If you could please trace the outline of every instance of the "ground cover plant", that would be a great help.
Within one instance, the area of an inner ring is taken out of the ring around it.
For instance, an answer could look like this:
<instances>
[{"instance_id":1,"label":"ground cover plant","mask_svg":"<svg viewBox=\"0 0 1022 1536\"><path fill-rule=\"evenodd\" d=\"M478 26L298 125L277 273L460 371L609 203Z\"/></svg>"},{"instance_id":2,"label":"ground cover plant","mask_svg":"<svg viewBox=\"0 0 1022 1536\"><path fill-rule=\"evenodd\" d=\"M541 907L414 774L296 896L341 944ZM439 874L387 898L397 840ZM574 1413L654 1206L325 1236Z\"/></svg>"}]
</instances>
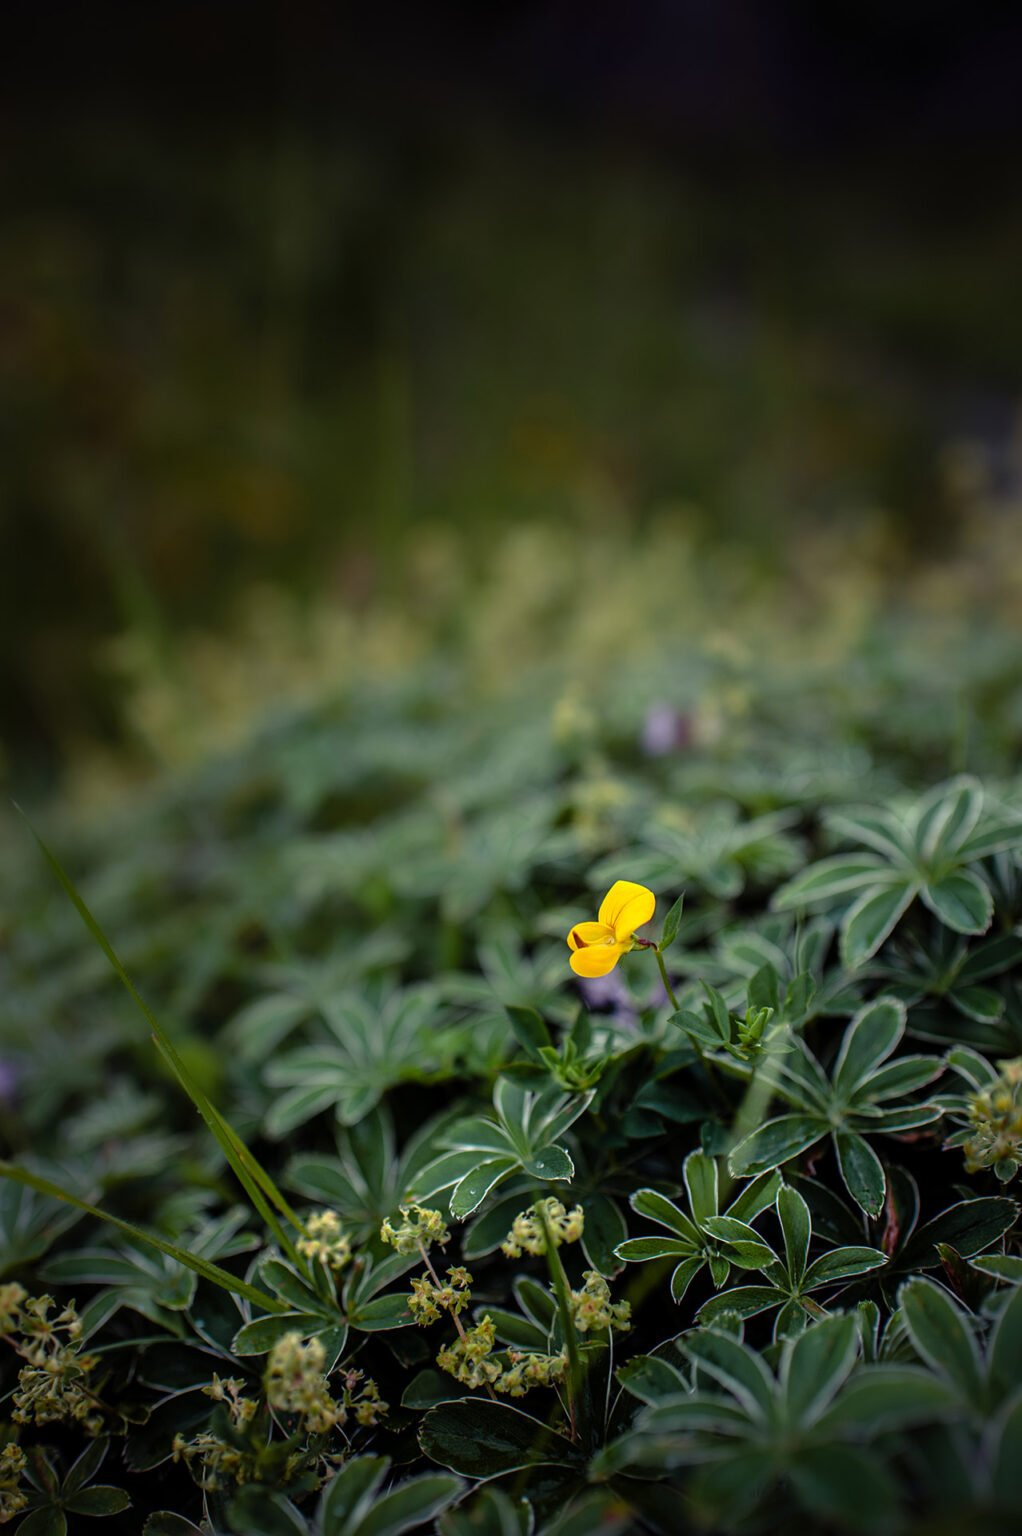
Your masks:
<instances>
[{"instance_id":1,"label":"ground cover plant","mask_svg":"<svg viewBox=\"0 0 1022 1536\"><path fill-rule=\"evenodd\" d=\"M846 649L839 687L809 661L767 666L724 646L624 661L581 690L538 666L488 705L440 661L278 713L236 746L86 819L35 813L8 836L11 899L0 951L4 1015L0 1071L0 1520L26 1536L97 1530L164 1536L349 1536L435 1529L441 1536L703 1531L1009 1530L1022 1493L1022 1263L1013 1180L1022 1159L1022 785L1014 776L1022 679L1009 636L957 650L954 699L932 643L880 644Z\"/></svg>"}]
</instances>

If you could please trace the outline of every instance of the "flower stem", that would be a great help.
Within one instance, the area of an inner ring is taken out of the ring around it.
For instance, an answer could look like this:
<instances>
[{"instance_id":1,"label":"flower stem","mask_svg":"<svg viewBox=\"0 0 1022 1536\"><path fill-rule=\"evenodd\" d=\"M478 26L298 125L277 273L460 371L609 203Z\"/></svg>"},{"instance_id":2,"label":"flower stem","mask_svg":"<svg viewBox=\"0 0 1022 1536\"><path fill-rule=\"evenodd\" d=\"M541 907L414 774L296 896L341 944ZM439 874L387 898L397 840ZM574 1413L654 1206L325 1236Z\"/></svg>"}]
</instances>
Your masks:
<instances>
[{"instance_id":1,"label":"flower stem","mask_svg":"<svg viewBox=\"0 0 1022 1536\"><path fill-rule=\"evenodd\" d=\"M435 1285L438 1290L442 1288L440 1278L429 1257L428 1252L420 1239L417 1244L420 1254ZM462 1342L466 1341L467 1335L459 1316L456 1312L451 1311L449 1314L453 1323ZM486 1391L491 1400L496 1402L497 1398L490 1383L484 1383Z\"/></svg>"},{"instance_id":2,"label":"flower stem","mask_svg":"<svg viewBox=\"0 0 1022 1536\"><path fill-rule=\"evenodd\" d=\"M545 1197L540 1196L534 1207L543 1228L547 1261L557 1305L568 1358L567 1388L570 1434L573 1441L578 1439L577 1410L582 1384L582 1362L570 1306L570 1290L547 1213Z\"/></svg>"},{"instance_id":3,"label":"flower stem","mask_svg":"<svg viewBox=\"0 0 1022 1536\"><path fill-rule=\"evenodd\" d=\"M671 984L659 946L655 946L654 950L665 990L675 1012L679 1012L679 1005Z\"/></svg>"}]
</instances>

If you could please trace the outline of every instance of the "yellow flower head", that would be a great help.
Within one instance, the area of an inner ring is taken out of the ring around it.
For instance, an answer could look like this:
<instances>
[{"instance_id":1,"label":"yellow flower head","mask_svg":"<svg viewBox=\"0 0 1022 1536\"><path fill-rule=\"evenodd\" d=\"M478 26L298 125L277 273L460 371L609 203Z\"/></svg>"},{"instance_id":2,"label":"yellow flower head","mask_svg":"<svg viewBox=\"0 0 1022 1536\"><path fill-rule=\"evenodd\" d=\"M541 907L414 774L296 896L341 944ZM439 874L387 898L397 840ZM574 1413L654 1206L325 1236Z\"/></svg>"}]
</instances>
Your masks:
<instances>
[{"instance_id":1,"label":"yellow flower head","mask_svg":"<svg viewBox=\"0 0 1022 1536\"><path fill-rule=\"evenodd\" d=\"M629 881L616 881L601 904L597 921L575 924L566 939L571 950L570 965L576 974L590 979L606 975L616 964L622 955L635 947L634 930L650 922L655 912L655 896L647 887Z\"/></svg>"}]
</instances>

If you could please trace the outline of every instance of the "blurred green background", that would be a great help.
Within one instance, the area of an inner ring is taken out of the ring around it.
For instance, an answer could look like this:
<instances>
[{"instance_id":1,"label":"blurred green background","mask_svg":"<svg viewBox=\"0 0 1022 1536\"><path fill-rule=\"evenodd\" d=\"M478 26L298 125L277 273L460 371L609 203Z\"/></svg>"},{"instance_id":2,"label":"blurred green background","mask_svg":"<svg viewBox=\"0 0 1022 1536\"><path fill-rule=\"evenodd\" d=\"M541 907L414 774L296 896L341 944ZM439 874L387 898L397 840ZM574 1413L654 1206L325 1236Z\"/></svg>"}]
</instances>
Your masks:
<instances>
[{"instance_id":1,"label":"blurred green background","mask_svg":"<svg viewBox=\"0 0 1022 1536\"><path fill-rule=\"evenodd\" d=\"M191 725L202 751L263 696L373 665L408 666L428 647L500 651L500 635L481 636L477 615L517 584L526 621L580 595L569 575L544 588L545 553L560 573L578 549L587 603L599 608L601 579L656 549L658 580L720 595L719 628L741 632L752 587L787 613L828 600L834 576L859 574L878 602L995 605L1010 618L1019 587L1022 207L1017 193L1019 24L1007 10L839 8L825 20L794 3L762 11L730 0L718 7L523 5L485 19L460 7L374 12L318 6L15 7L4 71L4 225L0 249L0 721L9 786L32 797L70 780L139 775L188 750ZM629 597L642 636L642 586Z\"/></svg>"}]
</instances>

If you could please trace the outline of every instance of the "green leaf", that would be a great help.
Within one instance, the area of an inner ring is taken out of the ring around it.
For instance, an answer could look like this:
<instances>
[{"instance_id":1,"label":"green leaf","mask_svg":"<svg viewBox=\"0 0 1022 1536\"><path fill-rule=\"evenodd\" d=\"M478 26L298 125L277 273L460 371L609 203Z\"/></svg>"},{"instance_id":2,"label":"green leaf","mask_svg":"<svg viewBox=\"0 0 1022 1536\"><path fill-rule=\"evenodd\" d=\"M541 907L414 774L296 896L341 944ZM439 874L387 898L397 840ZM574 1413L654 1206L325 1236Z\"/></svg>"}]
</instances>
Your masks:
<instances>
[{"instance_id":1,"label":"green leaf","mask_svg":"<svg viewBox=\"0 0 1022 1536\"><path fill-rule=\"evenodd\" d=\"M681 1260L672 1273L670 1286L672 1298L675 1304L680 1304L689 1286L697 1273L703 1268L704 1260L700 1255Z\"/></svg>"},{"instance_id":2,"label":"green leaf","mask_svg":"<svg viewBox=\"0 0 1022 1536\"><path fill-rule=\"evenodd\" d=\"M651 1236L647 1237L630 1238L619 1244L615 1250L617 1257L626 1263L635 1262L643 1262L668 1257L686 1257L692 1254L692 1245L687 1240L670 1237Z\"/></svg>"},{"instance_id":3,"label":"green leaf","mask_svg":"<svg viewBox=\"0 0 1022 1536\"><path fill-rule=\"evenodd\" d=\"M1005 1510L1017 1510L1022 1502L1022 1389L1008 1400L999 1417L991 1428L990 1436L993 1466L992 1485L994 1497Z\"/></svg>"},{"instance_id":4,"label":"green leaf","mask_svg":"<svg viewBox=\"0 0 1022 1536\"><path fill-rule=\"evenodd\" d=\"M515 1037L528 1056L537 1061L541 1059L539 1054L542 1049L551 1047L553 1043L548 1027L535 1008L507 1004L505 1009Z\"/></svg>"},{"instance_id":5,"label":"green leaf","mask_svg":"<svg viewBox=\"0 0 1022 1536\"><path fill-rule=\"evenodd\" d=\"M779 1260L772 1247L750 1226L733 1218L725 1216L706 1218L705 1230L712 1236L728 1246L728 1258L745 1268L763 1269Z\"/></svg>"},{"instance_id":6,"label":"green leaf","mask_svg":"<svg viewBox=\"0 0 1022 1536\"><path fill-rule=\"evenodd\" d=\"M671 907L664 919L661 938L659 945L660 952L664 953L676 940L680 925L684 902L684 894L682 894Z\"/></svg>"},{"instance_id":7,"label":"green leaf","mask_svg":"<svg viewBox=\"0 0 1022 1536\"><path fill-rule=\"evenodd\" d=\"M378 1497L369 1511L360 1517L357 1526L349 1522L343 1527L344 1536L399 1536L408 1531L422 1527L432 1520L458 1496L464 1485L458 1477L442 1473L427 1473L413 1478ZM330 1536L325 1529L324 1536Z\"/></svg>"},{"instance_id":8,"label":"green leaf","mask_svg":"<svg viewBox=\"0 0 1022 1536\"><path fill-rule=\"evenodd\" d=\"M888 1264L888 1257L882 1251L864 1246L841 1246L821 1255L807 1269L803 1283L803 1290L808 1291L821 1286L852 1278Z\"/></svg>"},{"instance_id":9,"label":"green leaf","mask_svg":"<svg viewBox=\"0 0 1022 1536\"><path fill-rule=\"evenodd\" d=\"M289 1266L275 1258L267 1258L259 1266L260 1277L272 1291L297 1310L309 1312L325 1311L330 1312L316 1292Z\"/></svg>"},{"instance_id":10,"label":"green leaf","mask_svg":"<svg viewBox=\"0 0 1022 1536\"><path fill-rule=\"evenodd\" d=\"M742 1520L755 1505L769 1506L769 1494L776 1480L776 1461L772 1450L761 1450L754 1445L743 1445L736 1451L724 1454L721 1460L696 1469L686 1491L698 1517L698 1528L715 1533L743 1529Z\"/></svg>"},{"instance_id":11,"label":"green leaf","mask_svg":"<svg viewBox=\"0 0 1022 1536\"><path fill-rule=\"evenodd\" d=\"M799 1503L810 1513L827 1521L836 1521L843 1527L870 1533L890 1530L898 1506L897 1489L891 1475L875 1456L857 1446L828 1445L804 1447L793 1461L790 1470L790 1478Z\"/></svg>"},{"instance_id":12,"label":"green leaf","mask_svg":"<svg viewBox=\"0 0 1022 1536\"><path fill-rule=\"evenodd\" d=\"M955 851L960 862L965 863L975 862L997 852L1022 847L1022 820L1017 813L1006 808L988 808L980 823Z\"/></svg>"},{"instance_id":13,"label":"green leaf","mask_svg":"<svg viewBox=\"0 0 1022 1536\"><path fill-rule=\"evenodd\" d=\"M912 1093L934 1081L944 1070L944 1064L939 1058L921 1055L908 1055L887 1062L875 1070L863 1084L855 1099L857 1104L863 1101L874 1104Z\"/></svg>"},{"instance_id":14,"label":"green leaf","mask_svg":"<svg viewBox=\"0 0 1022 1536\"><path fill-rule=\"evenodd\" d=\"M737 1177L767 1172L789 1161L809 1148L825 1134L827 1127L824 1121L801 1114L791 1114L769 1121L743 1140L731 1153L728 1160L730 1172Z\"/></svg>"},{"instance_id":15,"label":"green leaf","mask_svg":"<svg viewBox=\"0 0 1022 1536\"><path fill-rule=\"evenodd\" d=\"M18 1536L67 1536L68 1527L66 1517L61 1509L53 1506L47 1506L35 1510L26 1516L18 1527Z\"/></svg>"},{"instance_id":16,"label":"green leaf","mask_svg":"<svg viewBox=\"0 0 1022 1536\"><path fill-rule=\"evenodd\" d=\"M741 1286L720 1293L704 1303L697 1315L701 1323L710 1325L730 1313L745 1319L780 1304L784 1298L783 1293L771 1286Z\"/></svg>"},{"instance_id":17,"label":"green leaf","mask_svg":"<svg viewBox=\"0 0 1022 1536\"><path fill-rule=\"evenodd\" d=\"M708 1020L720 1043L726 1044L731 1039L731 1023L730 1014L724 999L718 991L703 981L703 989L706 996L705 1008L708 1015Z\"/></svg>"},{"instance_id":18,"label":"green leaf","mask_svg":"<svg viewBox=\"0 0 1022 1536\"><path fill-rule=\"evenodd\" d=\"M470 1499L443 1513L437 1525L438 1536L531 1536L532 1509L523 1499L514 1504L506 1493L496 1488L484 1486Z\"/></svg>"},{"instance_id":19,"label":"green leaf","mask_svg":"<svg viewBox=\"0 0 1022 1536\"><path fill-rule=\"evenodd\" d=\"M775 1014L780 1011L781 1005L778 973L774 965L768 962L755 972L748 982L747 994L749 1006L756 1009L771 1008Z\"/></svg>"},{"instance_id":20,"label":"green leaf","mask_svg":"<svg viewBox=\"0 0 1022 1536\"><path fill-rule=\"evenodd\" d=\"M626 1239L627 1223L618 1203L607 1195L593 1194L585 1198L585 1218L582 1242L583 1249L591 1265L606 1277L612 1277L620 1267L616 1257L616 1246Z\"/></svg>"},{"instance_id":21,"label":"green leaf","mask_svg":"<svg viewBox=\"0 0 1022 1536\"><path fill-rule=\"evenodd\" d=\"M751 1415L764 1419L772 1413L773 1383L770 1374L761 1358L741 1342L728 1334L708 1329L684 1337L677 1342L692 1363L710 1376L736 1398ZM772 1295L776 1301L776 1291Z\"/></svg>"},{"instance_id":22,"label":"green leaf","mask_svg":"<svg viewBox=\"0 0 1022 1536\"><path fill-rule=\"evenodd\" d=\"M872 957L889 936L917 894L918 888L913 879L907 877L879 888L868 888L848 911L842 921L840 945L842 962L848 969L853 970Z\"/></svg>"},{"instance_id":23,"label":"green leaf","mask_svg":"<svg viewBox=\"0 0 1022 1536\"><path fill-rule=\"evenodd\" d=\"M696 1224L702 1225L707 1217L716 1216L718 1212L718 1177L716 1160L699 1149L688 1154L683 1165L683 1179L689 1198L689 1208Z\"/></svg>"},{"instance_id":24,"label":"green leaf","mask_svg":"<svg viewBox=\"0 0 1022 1536\"><path fill-rule=\"evenodd\" d=\"M785 1356L781 1374L791 1423L811 1428L818 1417L832 1401L851 1371L856 1357L858 1341L857 1320L851 1316L827 1318L816 1323L803 1334Z\"/></svg>"},{"instance_id":25,"label":"green leaf","mask_svg":"<svg viewBox=\"0 0 1022 1536\"><path fill-rule=\"evenodd\" d=\"M915 1350L932 1369L952 1382L974 1407L981 1410L983 1397L983 1376L973 1331L963 1315L944 1290L928 1279L917 1277L906 1283L901 1289L899 1300L906 1327Z\"/></svg>"},{"instance_id":26,"label":"green leaf","mask_svg":"<svg viewBox=\"0 0 1022 1536\"><path fill-rule=\"evenodd\" d=\"M812 1231L810 1213L806 1202L798 1192L789 1186L782 1186L777 1194L776 1207L784 1241L788 1275L793 1287L798 1288L805 1273Z\"/></svg>"},{"instance_id":27,"label":"green leaf","mask_svg":"<svg viewBox=\"0 0 1022 1536\"><path fill-rule=\"evenodd\" d=\"M617 1373L618 1382L629 1393L645 1403L655 1403L667 1397L688 1393L688 1385L682 1372L667 1361L657 1356L633 1356Z\"/></svg>"},{"instance_id":28,"label":"green leaf","mask_svg":"<svg viewBox=\"0 0 1022 1536\"><path fill-rule=\"evenodd\" d=\"M1016 1288L997 1318L989 1344L988 1355L988 1372L992 1383L1002 1395L1007 1396L1022 1382L1022 1289Z\"/></svg>"},{"instance_id":29,"label":"green leaf","mask_svg":"<svg viewBox=\"0 0 1022 1536\"><path fill-rule=\"evenodd\" d=\"M656 1190L645 1188L632 1193L629 1204L636 1213L668 1229L692 1245L697 1245L701 1242L700 1232L687 1215L673 1202Z\"/></svg>"},{"instance_id":30,"label":"green leaf","mask_svg":"<svg viewBox=\"0 0 1022 1536\"><path fill-rule=\"evenodd\" d=\"M968 1018L980 1023L992 1024L997 1022L1003 1015L1006 1006L1004 997L991 988L980 986L968 986L956 985L948 997L951 1004Z\"/></svg>"},{"instance_id":31,"label":"green leaf","mask_svg":"<svg viewBox=\"0 0 1022 1536\"><path fill-rule=\"evenodd\" d=\"M1014 1200L999 1196L987 1196L958 1202L916 1230L912 1235L899 1257L899 1268L934 1267L941 1262L936 1247L938 1243L951 1244L963 1258L970 1258L996 1243L1014 1224L1018 1214L1018 1205Z\"/></svg>"},{"instance_id":32,"label":"green leaf","mask_svg":"<svg viewBox=\"0 0 1022 1536\"><path fill-rule=\"evenodd\" d=\"M61 1486L62 1497L66 1498L73 1495L92 1481L101 1466L109 1448L109 1440L105 1437L100 1437L90 1443L78 1457L70 1469Z\"/></svg>"},{"instance_id":33,"label":"green leaf","mask_svg":"<svg viewBox=\"0 0 1022 1536\"><path fill-rule=\"evenodd\" d=\"M143 1530L143 1536L203 1536L201 1529L189 1520L171 1511L158 1511L149 1516Z\"/></svg>"},{"instance_id":34,"label":"green leaf","mask_svg":"<svg viewBox=\"0 0 1022 1536\"><path fill-rule=\"evenodd\" d=\"M425 1415L419 1437L422 1450L431 1459L457 1473L474 1478L487 1478L539 1464L579 1465L582 1455L572 1443L539 1420L509 1405L479 1399L465 1398L436 1406Z\"/></svg>"},{"instance_id":35,"label":"green leaf","mask_svg":"<svg viewBox=\"0 0 1022 1536\"><path fill-rule=\"evenodd\" d=\"M774 1204L781 1184L781 1175L774 1170L761 1175L747 1183L727 1209L725 1214L741 1221L752 1222L761 1212Z\"/></svg>"},{"instance_id":36,"label":"green leaf","mask_svg":"<svg viewBox=\"0 0 1022 1536\"><path fill-rule=\"evenodd\" d=\"M828 827L838 835L876 850L886 859L898 865L910 862L915 850L909 828L895 813L886 807L860 806L827 813L826 819Z\"/></svg>"},{"instance_id":37,"label":"green leaf","mask_svg":"<svg viewBox=\"0 0 1022 1536\"><path fill-rule=\"evenodd\" d=\"M931 865L954 854L972 833L982 815L984 795L982 785L972 776L962 775L946 784L937 787L921 798L915 806L915 840L920 862Z\"/></svg>"},{"instance_id":38,"label":"green leaf","mask_svg":"<svg viewBox=\"0 0 1022 1536\"><path fill-rule=\"evenodd\" d=\"M891 998L882 998L871 1003L857 1013L846 1030L835 1063L832 1076L835 1091L847 1100L895 1050L905 1030L906 1012L904 1004Z\"/></svg>"},{"instance_id":39,"label":"green leaf","mask_svg":"<svg viewBox=\"0 0 1022 1536\"><path fill-rule=\"evenodd\" d=\"M64 1506L67 1511L85 1516L98 1517L117 1514L131 1506L131 1500L127 1492L120 1488L110 1485L95 1485L84 1489L64 1500Z\"/></svg>"},{"instance_id":40,"label":"green leaf","mask_svg":"<svg viewBox=\"0 0 1022 1536\"><path fill-rule=\"evenodd\" d=\"M1022 1256L1000 1254L982 1256L971 1261L970 1267L982 1273L1015 1285L1022 1285Z\"/></svg>"},{"instance_id":41,"label":"green leaf","mask_svg":"<svg viewBox=\"0 0 1022 1536\"><path fill-rule=\"evenodd\" d=\"M882 1210L886 1192L886 1180L883 1167L876 1154L862 1136L850 1131L835 1132L833 1139L842 1179L849 1194L866 1214L875 1218Z\"/></svg>"},{"instance_id":42,"label":"green leaf","mask_svg":"<svg viewBox=\"0 0 1022 1536\"><path fill-rule=\"evenodd\" d=\"M984 934L990 926L993 916L993 899L989 886L972 869L957 869L936 880L928 882L922 886L920 894L925 905L949 928L959 933L970 934Z\"/></svg>"},{"instance_id":43,"label":"green leaf","mask_svg":"<svg viewBox=\"0 0 1022 1536\"><path fill-rule=\"evenodd\" d=\"M352 1308L349 1319L351 1326L362 1332L384 1331L407 1326L414 1321L407 1307L407 1293L382 1295Z\"/></svg>"},{"instance_id":44,"label":"green leaf","mask_svg":"<svg viewBox=\"0 0 1022 1536\"><path fill-rule=\"evenodd\" d=\"M835 1402L830 1405L818 1421L820 1429L826 1434L848 1428L871 1437L920 1424L930 1423L960 1412L960 1402L956 1393L941 1379L920 1367L881 1364L862 1367L852 1376Z\"/></svg>"},{"instance_id":45,"label":"green leaf","mask_svg":"<svg viewBox=\"0 0 1022 1536\"><path fill-rule=\"evenodd\" d=\"M817 905L829 904L839 898L894 878L887 860L874 853L857 854L843 853L824 859L812 865L776 891L771 902L772 909L782 911Z\"/></svg>"},{"instance_id":46,"label":"green leaf","mask_svg":"<svg viewBox=\"0 0 1022 1536\"><path fill-rule=\"evenodd\" d=\"M269 1311L281 1311L281 1304L273 1298L216 1265L102 1210L82 1200L49 1181L6 1162L0 1161L0 1177L14 1181L52 1198L60 1200L121 1230L137 1241L162 1253L225 1290Z\"/></svg>"},{"instance_id":47,"label":"green leaf","mask_svg":"<svg viewBox=\"0 0 1022 1536\"><path fill-rule=\"evenodd\" d=\"M231 1345L232 1352L239 1356L265 1355L287 1332L298 1331L306 1337L323 1330L324 1325L323 1317L318 1314L289 1312L256 1319L244 1325L235 1335Z\"/></svg>"},{"instance_id":48,"label":"green leaf","mask_svg":"<svg viewBox=\"0 0 1022 1536\"><path fill-rule=\"evenodd\" d=\"M503 1156L485 1161L461 1179L455 1187L450 1200L451 1215L456 1219L463 1219L477 1209L490 1192L517 1167L517 1160L510 1156Z\"/></svg>"},{"instance_id":49,"label":"green leaf","mask_svg":"<svg viewBox=\"0 0 1022 1536\"><path fill-rule=\"evenodd\" d=\"M244 1532L246 1536L308 1536L308 1527L303 1517L286 1496L255 1484L249 1484L239 1488L229 1502L228 1515L232 1531Z\"/></svg>"},{"instance_id":50,"label":"green leaf","mask_svg":"<svg viewBox=\"0 0 1022 1536\"><path fill-rule=\"evenodd\" d=\"M550 1144L542 1148L530 1156L522 1158L522 1166L532 1177L548 1180L569 1181L574 1175L575 1169L571 1158L563 1147L555 1144Z\"/></svg>"},{"instance_id":51,"label":"green leaf","mask_svg":"<svg viewBox=\"0 0 1022 1536\"><path fill-rule=\"evenodd\" d=\"M372 1508L376 1496L390 1468L390 1457L364 1454L349 1460L328 1482L320 1500L317 1512L317 1525L321 1536L348 1536L354 1524Z\"/></svg>"}]
</instances>

